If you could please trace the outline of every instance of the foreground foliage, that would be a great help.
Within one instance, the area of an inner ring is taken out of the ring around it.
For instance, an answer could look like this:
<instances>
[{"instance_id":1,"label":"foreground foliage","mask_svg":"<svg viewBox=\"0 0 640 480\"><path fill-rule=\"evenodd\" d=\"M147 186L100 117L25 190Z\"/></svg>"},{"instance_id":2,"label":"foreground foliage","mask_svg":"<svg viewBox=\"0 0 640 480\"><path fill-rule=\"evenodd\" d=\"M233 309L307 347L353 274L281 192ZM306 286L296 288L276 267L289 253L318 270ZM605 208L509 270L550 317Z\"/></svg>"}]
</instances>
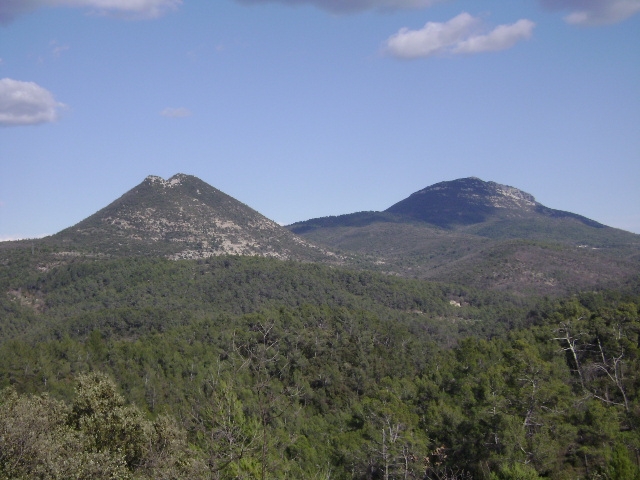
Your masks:
<instances>
[{"instance_id":1,"label":"foreground foliage","mask_svg":"<svg viewBox=\"0 0 640 480\"><path fill-rule=\"evenodd\" d=\"M72 406L51 398L47 394L18 396L13 388L4 389L0 401L0 478L93 479L193 478L204 474L205 466L190 457L185 435L170 417L162 416L153 422L146 420L140 410L124 403L123 397L118 394L114 383L102 373L79 375L76 393Z\"/></svg>"}]
</instances>

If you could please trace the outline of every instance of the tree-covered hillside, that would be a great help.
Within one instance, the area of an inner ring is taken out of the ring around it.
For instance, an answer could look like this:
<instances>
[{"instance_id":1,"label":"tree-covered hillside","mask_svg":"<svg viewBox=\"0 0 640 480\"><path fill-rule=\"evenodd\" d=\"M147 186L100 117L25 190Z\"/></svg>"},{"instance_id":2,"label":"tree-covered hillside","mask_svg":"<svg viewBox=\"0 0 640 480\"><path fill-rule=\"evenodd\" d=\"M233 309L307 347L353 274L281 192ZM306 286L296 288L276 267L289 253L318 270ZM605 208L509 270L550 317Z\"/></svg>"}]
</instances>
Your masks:
<instances>
[{"instance_id":1,"label":"tree-covered hillside","mask_svg":"<svg viewBox=\"0 0 640 480\"><path fill-rule=\"evenodd\" d=\"M640 324L638 291L586 293L563 300L526 299L465 288L315 265L260 258L222 257L198 261L173 261L137 257L116 259L70 256L30 248L2 253L0 373L0 478L97 478L330 479L511 479L638 478L640 399ZM88 469L89 459L102 468Z\"/></svg>"},{"instance_id":2,"label":"tree-covered hillside","mask_svg":"<svg viewBox=\"0 0 640 480\"><path fill-rule=\"evenodd\" d=\"M475 333L486 335L504 330L532 302L515 296L486 293L468 288L406 279L363 271L354 271L308 263L289 262L257 257L217 257L196 261L172 261L161 258L131 257L112 259L78 256L46 251L37 252L27 249L6 252L4 278L0 275L7 314L2 326L5 340L20 331L49 336L53 331L82 336L95 329L106 335L132 337L188 323L198 319L255 312L267 308L293 307L303 305L325 306L373 312L383 317L429 326L433 335L440 335L445 342L461 334Z\"/></svg>"}]
</instances>

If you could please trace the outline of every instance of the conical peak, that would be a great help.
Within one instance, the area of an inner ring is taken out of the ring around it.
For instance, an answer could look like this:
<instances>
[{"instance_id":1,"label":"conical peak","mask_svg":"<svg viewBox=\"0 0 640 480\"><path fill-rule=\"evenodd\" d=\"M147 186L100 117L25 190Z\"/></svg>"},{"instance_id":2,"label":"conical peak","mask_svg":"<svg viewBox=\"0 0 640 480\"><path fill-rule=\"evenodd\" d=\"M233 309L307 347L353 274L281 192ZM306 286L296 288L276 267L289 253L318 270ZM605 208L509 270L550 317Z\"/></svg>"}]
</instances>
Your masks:
<instances>
[{"instance_id":1,"label":"conical peak","mask_svg":"<svg viewBox=\"0 0 640 480\"><path fill-rule=\"evenodd\" d=\"M328 253L295 236L290 232L246 205L222 192L194 176L179 173L167 179L154 175L147 176L144 181L107 206L76 225L58 233L56 237L67 243L99 249L110 254L127 253L131 252L152 255L163 255L173 259L200 258L223 254L269 256L286 259L307 260L328 258Z\"/></svg>"}]
</instances>

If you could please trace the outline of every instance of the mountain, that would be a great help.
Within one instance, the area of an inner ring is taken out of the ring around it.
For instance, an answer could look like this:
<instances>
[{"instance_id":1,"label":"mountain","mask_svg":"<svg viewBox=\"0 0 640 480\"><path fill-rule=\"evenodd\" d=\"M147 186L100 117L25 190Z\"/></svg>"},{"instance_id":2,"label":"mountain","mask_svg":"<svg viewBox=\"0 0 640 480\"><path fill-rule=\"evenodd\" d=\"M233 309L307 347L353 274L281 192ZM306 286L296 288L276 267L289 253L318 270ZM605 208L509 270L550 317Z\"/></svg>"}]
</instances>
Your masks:
<instances>
[{"instance_id":1,"label":"mountain","mask_svg":"<svg viewBox=\"0 0 640 480\"><path fill-rule=\"evenodd\" d=\"M466 284L481 288L510 290L522 293L559 294L587 288L617 285L640 273L640 236L606 226L577 214L549 208L536 201L533 195L512 187L472 177L438 183L418 191L381 212L371 211L308 220L288 226L291 231L342 253L359 256L358 265L399 275Z\"/></svg>"},{"instance_id":2,"label":"mountain","mask_svg":"<svg viewBox=\"0 0 640 480\"><path fill-rule=\"evenodd\" d=\"M487 225L493 225L501 221L507 221L511 231L519 219L529 222L536 219L556 219L571 220L593 228L609 228L599 223L577 214L549 208L537 202L532 195L513 187L492 182L487 182L475 177L470 177L451 181L441 182L418 191L381 212L372 211L336 216L312 219L292 224L289 229L298 233L307 233L317 228L353 226L364 226L374 223L402 223L419 222L451 230L461 230L476 226L485 229ZM504 232L498 235L512 237L513 233ZM481 236L495 236L489 234Z\"/></svg>"},{"instance_id":3,"label":"mountain","mask_svg":"<svg viewBox=\"0 0 640 480\"><path fill-rule=\"evenodd\" d=\"M574 219L588 226L596 228L605 228L602 224L576 214L547 208L536 201L532 195L513 187L485 181L475 177L471 177L450 181L441 182L418 191L401 201L388 208L386 212L429 223L446 228L479 224L498 219L528 219L535 217Z\"/></svg>"},{"instance_id":4,"label":"mountain","mask_svg":"<svg viewBox=\"0 0 640 480\"><path fill-rule=\"evenodd\" d=\"M104 208L77 224L50 237L49 242L63 245L65 249L89 251L112 255L141 254L166 256L171 259L202 258L224 254L262 256L309 261L327 259L330 254L297 236L244 204L193 176L182 174L177 174L167 180L157 176L149 176L141 183Z\"/></svg>"}]
</instances>

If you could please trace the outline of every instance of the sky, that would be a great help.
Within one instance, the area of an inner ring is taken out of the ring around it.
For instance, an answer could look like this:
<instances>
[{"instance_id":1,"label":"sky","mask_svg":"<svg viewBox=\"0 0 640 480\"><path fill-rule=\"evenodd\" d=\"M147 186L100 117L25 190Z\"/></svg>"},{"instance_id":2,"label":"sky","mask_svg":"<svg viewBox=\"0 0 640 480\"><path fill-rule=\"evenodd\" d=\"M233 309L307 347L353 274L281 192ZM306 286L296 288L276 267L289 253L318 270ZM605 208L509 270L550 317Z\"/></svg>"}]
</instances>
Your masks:
<instances>
[{"instance_id":1,"label":"sky","mask_svg":"<svg viewBox=\"0 0 640 480\"><path fill-rule=\"evenodd\" d=\"M473 176L523 189L548 207L577 213L614 227L640 233L640 0L130 0L0 0L0 240L36 237L55 233L88 217L152 175L168 178L177 173L192 174L282 224L366 210L381 210L434 183Z\"/></svg>"}]
</instances>

